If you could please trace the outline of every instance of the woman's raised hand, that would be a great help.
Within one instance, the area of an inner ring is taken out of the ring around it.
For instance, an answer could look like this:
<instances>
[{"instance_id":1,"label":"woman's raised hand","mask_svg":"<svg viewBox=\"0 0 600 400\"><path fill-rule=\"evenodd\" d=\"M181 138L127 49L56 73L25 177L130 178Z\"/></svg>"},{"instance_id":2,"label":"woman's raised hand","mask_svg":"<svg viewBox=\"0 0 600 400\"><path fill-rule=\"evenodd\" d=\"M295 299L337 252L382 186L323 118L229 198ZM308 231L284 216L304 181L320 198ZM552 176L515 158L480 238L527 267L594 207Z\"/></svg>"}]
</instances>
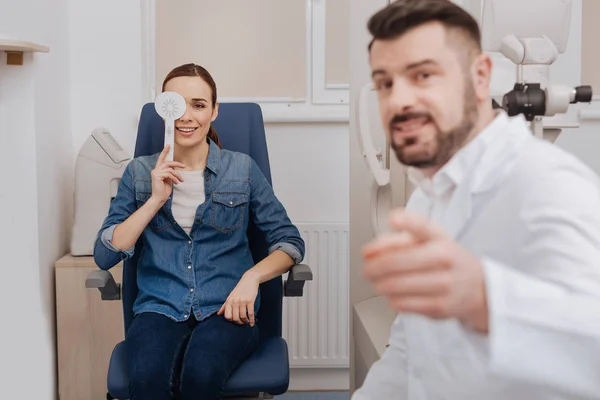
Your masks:
<instances>
[{"instance_id":1,"label":"woman's raised hand","mask_svg":"<svg viewBox=\"0 0 600 400\"><path fill-rule=\"evenodd\" d=\"M179 168L184 169L185 165L176 161L172 161L164 162L169 150L170 145L168 143L158 157L155 167L151 172L152 182L152 197L156 199L160 204L164 204L172 193L172 184L177 184L183 181L183 179L179 173L174 169Z\"/></svg>"}]
</instances>

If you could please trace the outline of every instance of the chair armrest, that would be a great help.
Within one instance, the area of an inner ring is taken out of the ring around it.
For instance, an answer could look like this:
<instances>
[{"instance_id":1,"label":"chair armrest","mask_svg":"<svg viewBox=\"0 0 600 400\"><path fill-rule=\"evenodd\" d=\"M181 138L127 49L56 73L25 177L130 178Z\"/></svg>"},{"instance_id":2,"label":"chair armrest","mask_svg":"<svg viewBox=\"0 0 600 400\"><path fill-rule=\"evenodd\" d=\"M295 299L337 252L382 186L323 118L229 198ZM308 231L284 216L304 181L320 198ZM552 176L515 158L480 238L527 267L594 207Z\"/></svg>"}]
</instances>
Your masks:
<instances>
[{"instance_id":1,"label":"chair armrest","mask_svg":"<svg viewBox=\"0 0 600 400\"><path fill-rule=\"evenodd\" d=\"M292 267L288 275L288 279L284 283L284 296L289 297L302 297L303 293L304 283L309 280L313 280L313 275L311 270L309 266L304 264L299 264Z\"/></svg>"},{"instance_id":2,"label":"chair armrest","mask_svg":"<svg viewBox=\"0 0 600 400\"><path fill-rule=\"evenodd\" d=\"M92 271L87 277L85 283L86 288L98 288L100 291L102 300L121 300L121 285L115 281L112 275L109 271L101 270L96 271Z\"/></svg>"}]
</instances>

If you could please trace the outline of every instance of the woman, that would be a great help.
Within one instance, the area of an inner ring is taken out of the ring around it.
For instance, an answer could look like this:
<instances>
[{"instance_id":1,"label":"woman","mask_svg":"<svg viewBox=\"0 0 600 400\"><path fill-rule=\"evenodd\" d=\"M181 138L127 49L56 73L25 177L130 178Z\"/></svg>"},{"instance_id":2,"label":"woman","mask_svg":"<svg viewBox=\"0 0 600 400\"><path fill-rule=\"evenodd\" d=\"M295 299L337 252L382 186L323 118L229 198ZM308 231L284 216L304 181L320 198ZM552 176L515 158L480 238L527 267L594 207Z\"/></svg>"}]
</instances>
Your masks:
<instances>
[{"instance_id":1,"label":"woman","mask_svg":"<svg viewBox=\"0 0 600 400\"><path fill-rule=\"evenodd\" d=\"M144 243L138 262L137 281L139 292L134 305L134 318L126 337L131 400L171 399L176 394L182 399L218 399L226 380L242 361L257 347L259 335L254 321L260 302L259 285L286 272L304 257L304 241L254 161L247 155L222 149L217 134L211 125L218 113L216 85L209 73L200 66L189 64L173 69L165 79L162 90L180 93L188 103L185 114L175 122L174 162L164 161L169 149L168 144L160 154L135 158L125 169L116 197L112 202L95 244L94 257L99 267L106 270L134 254L135 243L141 238ZM254 266L245 231L251 218L265 234L270 247L268 257Z\"/></svg>"}]
</instances>

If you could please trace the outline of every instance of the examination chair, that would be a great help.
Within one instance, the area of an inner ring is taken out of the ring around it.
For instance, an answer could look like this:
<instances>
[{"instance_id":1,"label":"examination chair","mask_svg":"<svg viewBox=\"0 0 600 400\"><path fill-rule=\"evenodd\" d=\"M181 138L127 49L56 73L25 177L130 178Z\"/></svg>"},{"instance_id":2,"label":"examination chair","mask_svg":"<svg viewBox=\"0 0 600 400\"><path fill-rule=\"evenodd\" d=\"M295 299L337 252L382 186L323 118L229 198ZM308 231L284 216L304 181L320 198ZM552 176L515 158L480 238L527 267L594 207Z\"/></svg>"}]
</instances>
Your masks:
<instances>
[{"instance_id":1,"label":"examination chair","mask_svg":"<svg viewBox=\"0 0 600 400\"><path fill-rule=\"evenodd\" d=\"M258 398L268 398L285 393L289 384L289 361L287 343L282 337L282 295L298 297L302 296L305 280L312 280L312 272L307 265L301 264L291 269L284 284L280 276L260 285L261 305L256 320L260 331L260 344L256 351L232 374L225 387L225 398L253 397ZM224 103L219 105L219 114L213 125L219 136L223 148L248 154L253 158L271 185L271 175L262 113L258 104L248 103ZM99 288L103 300L122 300L125 331L126 333L133 319L133 305L137 295L136 274L137 255L140 255L141 239L136 244L135 256L124 262L122 285L117 283L108 271L93 271L86 280L86 288ZM164 122L156 112L153 103L148 103L143 107L138 128L134 157L148 155L160 152L163 148L164 138ZM114 348L110 361L107 380L108 386L107 399L119 399L124 400L128 398L128 380L124 347L124 340ZM268 255L267 246L264 235L251 223L247 232L254 261L257 263Z\"/></svg>"}]
</instances>

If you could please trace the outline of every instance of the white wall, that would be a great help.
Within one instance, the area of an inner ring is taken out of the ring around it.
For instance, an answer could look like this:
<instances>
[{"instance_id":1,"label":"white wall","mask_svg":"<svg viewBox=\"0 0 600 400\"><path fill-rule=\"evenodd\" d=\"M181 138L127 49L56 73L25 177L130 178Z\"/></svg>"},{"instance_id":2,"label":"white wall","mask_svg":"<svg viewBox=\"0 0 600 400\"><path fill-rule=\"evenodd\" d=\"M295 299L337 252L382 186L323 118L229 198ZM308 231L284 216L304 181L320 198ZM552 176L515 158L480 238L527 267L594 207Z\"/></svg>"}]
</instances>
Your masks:
<instances>
[{"instance_id":1,"label":"white wall","mask_svg":"<svg viewBox=\"0 0 600 400\"><path fill-rule=\"evenodd\" d=\"M52 48L50 54L25 55L24 66L6 66L4 53L0 58L0 147L4 152L0 164L5 177L0 196L0 211L3 222L0 229L0 252L5 273L2 297L4 327L0 347L0 368L8 373L9 380L3 381L2 398L21 398L54 399L56 390L54 345L55 347L53 272L53 263L67 251L70 226L72 141L69 123L70 107L69 95L68 22L69 13L68 0L0 0L0 34L16 35L24 40L37 41Z\"/></svg>"},{"instance_id":2,"label":"white wall","mask_svg":"<svg viewBox=\"0 0 600 400\"><path fill-rule=\"evenodd\" d=\"M349 174L348 170L349 160L349 128L347 123L303 123L301 124L266 124L266 131L274 190L287 209L290 217L295 223L334 222L348 222L349 208Z\"/></svg>"},{"instance_id":3,"label":"white wall","mask_svg":"<svg viewBox=\"0 0 600 400\"><path fill-rule=\"evenodd\" d=\"M597 27L597 22L600 17L600 10L597 0L580 0L576 3L582 3L582 14L580 18L580 25L583 38L579 46L582 68L581 72L571 84L593 85L595 99L591 105L579 105L573 109L594 111L597 115L600 110L600 82L598 68L598 35L600 31ZM591 119L584 118L580 121L581 125L579 129L568 129L556 140L558 145L575 154L600 174L600 158L598 154L600 147L600 120L596 117Z\"/></svg>"},{"instance_id":4,"label":"white wall","mask_svg":"<svg viewBox=\"0 0 600 400\"><path fill-rule=\"evenodd\" d=\"M72 112L71 127L73 134L73 148L76 155L94 129L100 126L107 128L115 137L119 143L133 155L138 116L141 106L141 77L142 73L141 58L141 10L139 1L126 1L112 0L100 1L80 0L70 2L70 61L71 69L70 73Z\"/></svg>"}]
</instances>

